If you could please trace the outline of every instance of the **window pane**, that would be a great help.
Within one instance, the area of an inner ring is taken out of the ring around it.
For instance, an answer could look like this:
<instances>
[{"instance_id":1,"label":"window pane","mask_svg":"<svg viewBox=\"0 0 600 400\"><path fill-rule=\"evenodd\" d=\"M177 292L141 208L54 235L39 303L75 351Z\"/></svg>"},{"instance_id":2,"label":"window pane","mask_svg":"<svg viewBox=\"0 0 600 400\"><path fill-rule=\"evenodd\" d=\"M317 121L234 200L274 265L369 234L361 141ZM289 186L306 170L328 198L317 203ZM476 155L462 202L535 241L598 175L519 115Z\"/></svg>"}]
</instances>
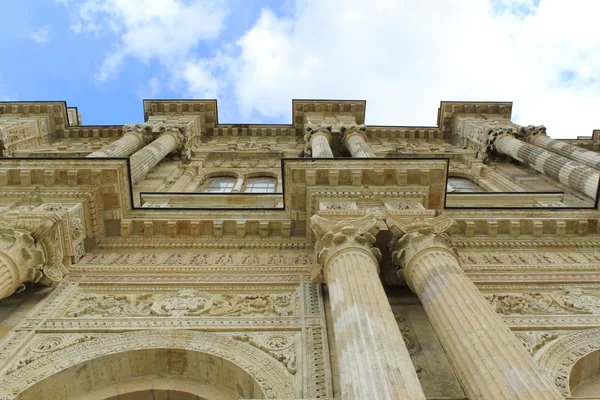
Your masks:
<instances>
[{"instance_id":1,"label":"window pane","mask_svg":"<svg viewBox=\"0 0 600 400\"><path fill-rule=\"evenodd\" d=\"M486 191L474 182L468 179L464 178L456 178L452 177L448 179L447 192L484 192Z\"/></svg>"},{"instance_id":2,"label":"window pane","mask_svg":"<svg viewBox=\"0 0 600 400\"><path fill-rule=\"evenodd\" d=\"M236 179L231 177L215 177L213 178L209 178L206 182L202 190L203 192L212 193L218 193L231 192L234 186Z\"/></svg>"},{"instance_id":3,"label":"window pane","mask_svg":"<svg viewBox=\"0 0 600 400\"><path fill-rule=\"evenodd\" d=\"M271 193L275 191L276 183L275 179L263 177L253 178L249 179L246 183L245 192L250 193Z\"/></svg>"}]
</instances>

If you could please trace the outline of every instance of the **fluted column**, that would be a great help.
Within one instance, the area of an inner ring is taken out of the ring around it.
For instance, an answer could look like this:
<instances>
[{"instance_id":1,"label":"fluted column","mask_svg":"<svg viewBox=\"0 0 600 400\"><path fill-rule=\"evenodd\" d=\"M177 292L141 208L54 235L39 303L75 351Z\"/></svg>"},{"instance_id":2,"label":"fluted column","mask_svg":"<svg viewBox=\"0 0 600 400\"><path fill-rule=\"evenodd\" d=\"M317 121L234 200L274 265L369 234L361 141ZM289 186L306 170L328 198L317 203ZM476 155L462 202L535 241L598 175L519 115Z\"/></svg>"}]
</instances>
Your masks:
<instances>
[{"instance_id":1,"label":"fluted column","mask_svg":"<svg viewBox=\"0 0 600 400\"><path fill-rule=\"evenodd\" d=\"M527 126L520 128L519 133L531 144L540 147L558 154L569 159L574 160L600 171L600 154L575 146L569 144L562 141L554 140L547 136L545 126Z\"/></svg>"},{"instance_id":2,"label":"fluted column","mask_svg":"<svg viewBox=\"0 0 600 400\"><path fill-rule=\"evenodd\" d=\"M407 284L417 294L428 317L469 399L473 400L536 399L562 399L558 390L545 381L536 368L534 361L524 347L466 275L460 265L458 257L451 247L449 239L443 232L455 222L443 216L428 222L405 224L390 217L386 218L388 225L394 234L403 236L396 244L398 252L394 254L395 261L402 265Z\"/></svg>"},{"instance_id":3,"label":"fluted column","mask_svg":"<svg viewBox=\"0 0 600 400\"><path fill-rule=\"evenodd\" d=\"M509 156L532 167L537 171L558 181L568 186L573 189L584 193L593 198L596 198L598 183L600 176L599 172L578 162L571 160L536 146L527 143L515 138L510 129L496 128L489 131L489 146L490 150Z\"/></svg>"},{"instance_id":4,"label":"fluted column","mask_svg":"<svg viewBox=\"0 0 600 400\"><path fill-rule=\"evenodd\" d=\"M308 125L306 133L304 137L305 143L305 155L314 158L333 158L334 156L330 146L331 140L331 126L320 126Z\"/></svg>"},{"instance_id":5,"label":"fluted column","mask_svg":"<svg viewBox=\"0 0 600 400\"><path fill-rule=\"evenodd\" d=\"M152 126L148 124L140 124L136 125L125 125L124 128L125 131L121 138L111 143L88 155L87 157L93 158L104 157L127 157L140 149L150 140L152 133Z\"/></svg>"},{"instance_id":6,"label":"fluted column","mask_svg":"<svg viewBox=\"0 0 600 400\"><path fill-rule=\"evenodd\" d=\"M378 228L378 221L372 216L353 221L333 222L315 215L311 219L311 226L317 238L318 265L317 274L322 274L329 290L335 340L339 362L342 399L425 399L415 370L378 275L379 269L378 261L379 251L372 247Z\"/></svg>"},{"instance_id":7,"label":"fluted column","mask_svg":"<svg viewBox=\"0 0 600 400\"><path fill-rule=\"evenodd\" d=\"M349 127L342 126L341 131L343 135L342 141L344 146L345 146L354 158L374 158L375 155L366 142L366 133L365 135L366 127L363 125L359 126L353 126Z\"/></svg>"},{"instance_id":8,"label":"fluted column","mask_svg":"<svg viewBox=\"0 0 600 400\"><path fill-rule=\"evenodd\" d=\"M177 150L182 146L184 138L182 128L177 126L171 126L163 129L163 131L157 139L132 155L130 159L132 181L134 184L143 179L148 172L153 168L168 154Z\"/></svg>"}]
</instances>

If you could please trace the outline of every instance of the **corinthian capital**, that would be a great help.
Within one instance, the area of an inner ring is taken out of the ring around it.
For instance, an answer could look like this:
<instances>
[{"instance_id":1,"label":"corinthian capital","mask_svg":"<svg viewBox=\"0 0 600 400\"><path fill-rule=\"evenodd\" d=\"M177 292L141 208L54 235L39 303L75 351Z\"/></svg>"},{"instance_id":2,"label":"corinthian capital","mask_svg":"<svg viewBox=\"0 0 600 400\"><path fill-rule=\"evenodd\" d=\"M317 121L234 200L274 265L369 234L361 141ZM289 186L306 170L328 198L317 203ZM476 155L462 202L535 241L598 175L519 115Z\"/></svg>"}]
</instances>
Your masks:
<instances>
[{"instance_id":1,"label":"corinthian capital","mask_svg":"<svg viewBox=\"0 0 600 400\"><path fill-rule=\"evenodd\" d=\"M123 132L122 136L129 135L133 135L137 136L143 145L146 145L152 141L155 137L153 131L153 125L146 123L142 124L127 124L123 126Z\"/></svg>"},{"instance_id":2,"label":"corinthian capital","mask_svg":"<svg viewBox=\"0 0 600 400\"><path fill-rule=\"evenodd\" d=\"M315 134L320 134L326 137L328 142L331 142L331 136L332 126L323 124L319 125L315 124L310 124L306 126L306 131L304 137L305 144L305 148L304 152L306 156L312 156L312 139Z\"/></svg>"},{"instance_id":3,"label":"corinthian capital","mask_svg":"<svg viewBox=\"0 0 600 400\"><path fill-rule=\"evenodd\" d=\"M392 261L398 265L405 266L411 262L417 255L428 249L435 248L444 248L453 251L449 237L444 233L449 229L456 224L456 221L447 215L442 215L429 220L420 219L407 222L393 216L386 217L386 222L393 235L391 246L393 250Z\"/></svg>"},{"instance_id":4,"label":"corinthian capital","mask_svg":"<svg viewBox=\"0 0 600 400\"><path fill-rule=\"evenodd\" d=\"M57 214L24 214L15 218L1 217L0 222L1 227L19 232L32 238L35 245L35 250L41 250L44 256L43 265L40 265L41 274L34 272L36 279L25 279L21 281L24 282L30 280L38 281L45 285L50 286L60 282L69 272L63 263L64 253L64 244L62 239L61 226L62 217Z\"/></svg>"},{"instance_id":5,"label":"corinthian capital","mask_svg":"<svg viewBox=\"0 0 600 400\"><path fill-rule=\"evenodd\" d=\"M314 281L322 281L324 273L326 274L327 265L333 256L346 250L355 249L368 252L378 261L382 258L379 249L373 247L375 240L375 236L379 230L379 221L371 214L359 219L353 220L334 221L315 215L311 219L311 227L316 239L317 264L315 265L312 276Z\"/></svg>"},{"instance_id":6,"label":"corinthian capital","mask_svg":"<svg viewBox=\"0 0 600 400\"><path fill-rule=\"evenodd\" d=\"M523 139L521 140L529 141L533 140L536 136L541 135L547 135L546 131L546 127L542 125L538 126L529 125L527 126L523 126L519 128L518 134L518 138Z\"/></svg>"},{"instance_id":7,"label":"corinthian capital","mask_svg":"<svg viewBox=\"0 0 600 400\"><path fill-rule=\"evenodd\" d=\"M353 134L357 134L361 136L362 136L365 141L367 140L366 133L366 129L367 129L366 125L362 124L361 125L353 124L351 125L343 125L340 127L340 131L343 135L344 139L345 138Z\"/></svg>"}]
</instances>

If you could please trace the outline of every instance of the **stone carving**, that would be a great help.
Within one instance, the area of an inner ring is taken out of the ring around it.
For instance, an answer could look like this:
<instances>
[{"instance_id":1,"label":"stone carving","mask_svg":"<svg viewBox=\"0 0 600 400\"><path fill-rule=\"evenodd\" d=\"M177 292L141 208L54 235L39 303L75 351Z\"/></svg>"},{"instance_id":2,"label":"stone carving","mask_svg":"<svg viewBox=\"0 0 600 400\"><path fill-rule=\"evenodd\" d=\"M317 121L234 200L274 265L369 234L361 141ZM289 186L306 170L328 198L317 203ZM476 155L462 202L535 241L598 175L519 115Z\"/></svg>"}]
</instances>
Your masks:
<instances>
[{"instance_id":1,"label":"stone carving","mask_svg":"<svg viewBox=\"0 0 600 400\"><path fill-rule=\"evenodd\" d=\"M392 210L414 210L423 209L422 205L419 203L401 202L397 202L399 203L386 203L387 207Z\"/></svg>"},{"instance_id":2,"label":"stone carving","mask_svg":"<svg viewBox=\"0 0 600 400\"><path fill-rule=\"evenodd\" d=\"M559 290L547 293L490 294L485 295L497 312L504 315L521 314L600 314L600 295L596 293L584 291L578 288Z\"/></svg>"},{"instance_id":3,"label":"stone carving","mask_svg":"<svg viewBox=\"0 0 600 400\"><path fill-rule=\"evenodd\" d=\"M36 337L25 351L21 353L15 362L6 370L6 374L10 374L28 365L48 353L68 347L80 343L82 343L96 338L100 335L94 334L44 334Z\"/></svg>"},{"instance_id":4,"label":"stone carving","mask_svg":"<svg viewBox=\"0 0 600 400\"><path fill-rule=\"evenodd\" d=\"M0 379L1 400L13 398L31 385L65 369L105 355L144 349L180 349L201 352L219 357L238 366L258 382L267 398L298 398L290 375L285 373L278 362L260 350L225 336L212 333L182 330L154 330L152 331L138 331L119 334L104 334L92 340L88 340L53 351L25 365Z\"/></svg>"},{"instance_id":5,"label":"stone carving","mask_svg":"<svg viewBox=\"0 0 600 400\"><path fill-rule=\"evenodd\" d=\"M282 363L291 374L296 374L296 352L294 336L286 333L240 333L232 335L233 338L249 344L264 351Z\"/></svg>"},{"instance_id":6,"label":"stone carving","mask_svg":"<svg viewBox=\"0 0 600 400\"><path fill-rule=\"evenodd\" d=\"M557 332L535 331L528 332L526 331L518 331L514 332L515 336L520 340L532 356L542 347L546 344L559 337L559 335Z\"/></svg>"},{"instance_id":7,"label":"stone carving","mask_svg":"<svg viewBox=\"0 0 600 400\"><path fill-rule=\"evenodd\" d=\"M150 294L105 294L85 293L80 296L76 304L66 312L66 316L71 318L126 317L157 316L165 317L230 316L247 316L251 315L276 316L287 316L297 314L296 296L291 293L263 294L212 294L191 289L181 289L177 293L160 295Z\"/></svg>"},{"instance_id":8,"label":"stone carving","mask_svg":"<svg viewBox=\"0 0 600 400\"><path fill-rule=\"evenodd\" d=\"M398 324L399 329L401 333L407 349L409 352L412 361L418 376L421 378L421 374L423 371L423 367L416 362L416 354L422 351L421 347L417 339L415 334L410 327L406 318L400 315L394 310L394 316Z\"/></svg>"},{"instance_id":9,"label":"stone carving","mask_svg":"<svg viewBox=\"0 0 600 400\"><path fill-rule=\"evenodd\" d=\"M588 251L569 251L553 252L547 251L525 252L500 252L494 251L485 253L477 252L460 253L460 257L461 263L466 266L473 265L494 265L495 267L503 265L509 266L520 265L550 265L554 264L558 265L565 264L595 264L600 263L600 252Z\"/></svg>"},{"instance_id":10,"label":"stone carving","mask_svg":"<svg viewBox=\"0 0 600 400\"><path fill-rule=\"evenodd\" d=\"M254 253L250 255L246 252L237 252L233 253L225 252L185 252L180 252L175 255L164 252L160 253L145 253L139 252L117 253L89 253L78 263L82 265L93 265L97 264L112 265L168 265L172 264L181 265L279 265L311 265L314 261L314 256L309 253L282 253L278 254Z\"/></svg>"},{"instance_id":11,"label":"stone carving","mask_svg":"<svg viewBox=\"0 0 600 400\"><path fill-rule=\"evenodd\" d=\"M305 145L304 152L305 157L313 157L313 145L312 141L313 137L317 134L321 134L327 138L327 142L330 142L331 138L332 125L320 125L310 124L306 126L306 132L304 136Z\"/></svg>"},{"instance_id":12,"label":"stone carving","mask_svg":"<svg viewBox=\"0 0 600 400\"><path fill-rule=\"evenodd\" d=\"M546 127L542 125L538 126L529 125L520 127L516 136L517 138L528 141L539 135L547 135L546 131Z\"/></svg>"},{"instance_id":13,"label":"stone carving","mask_svg":"<svg viewBox=\"0 0 600 400\"><path fill-rule=\"evenodd\" d=\"M311 218L311 226L316 239L317 263L314 264L313 271L311 279L315 282L322 281L323 277L322 265L326 264L327 260L332 254L341 249L348 246L362 246L367 248L377 259L381 259L381 254L378 248L371 247L375 241L375 236L379 230L379 221L374 215L369 214L359 219L338 221L330 220L314 214Z\"/></svg>"}]
</instances>

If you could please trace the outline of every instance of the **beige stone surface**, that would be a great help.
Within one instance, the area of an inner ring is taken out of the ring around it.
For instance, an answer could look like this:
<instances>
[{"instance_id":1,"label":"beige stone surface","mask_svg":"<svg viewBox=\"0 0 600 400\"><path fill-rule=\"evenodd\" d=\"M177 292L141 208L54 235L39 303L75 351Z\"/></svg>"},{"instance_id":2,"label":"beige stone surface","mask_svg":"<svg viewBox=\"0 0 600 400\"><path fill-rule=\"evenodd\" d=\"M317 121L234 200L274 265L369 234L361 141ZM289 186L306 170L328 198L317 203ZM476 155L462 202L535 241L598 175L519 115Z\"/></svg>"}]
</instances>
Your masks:
<instances>
[{"instance_id":1,"label":"beige stone surface","mask_svg":"<svg viewBox=\"0 0 600 400\"><path fill-rule=\"evenodd\" d=\"M541 127L520 126L511 122L511 102L441 102L435 127L366 126L365 101L294 100L291 124L219 124L215 100L147 100L143 104L144 124L87 126L65 102L0 102L0 289L0 386L0 399L157 398L429 399L558 398L599 398L597 353L600 349L600 231L595 194L599 138L558 141ZM250 178L271 178L277 183L274 193L243 193ZM236 183L219 194L201 193L206 182L213 177L228 177ZM484 192L447 192L448 177L469 180ZM429 239L417 246L415 231ZM566 162L551 162L555 155Z\"/></svg>"}]
</instances>

